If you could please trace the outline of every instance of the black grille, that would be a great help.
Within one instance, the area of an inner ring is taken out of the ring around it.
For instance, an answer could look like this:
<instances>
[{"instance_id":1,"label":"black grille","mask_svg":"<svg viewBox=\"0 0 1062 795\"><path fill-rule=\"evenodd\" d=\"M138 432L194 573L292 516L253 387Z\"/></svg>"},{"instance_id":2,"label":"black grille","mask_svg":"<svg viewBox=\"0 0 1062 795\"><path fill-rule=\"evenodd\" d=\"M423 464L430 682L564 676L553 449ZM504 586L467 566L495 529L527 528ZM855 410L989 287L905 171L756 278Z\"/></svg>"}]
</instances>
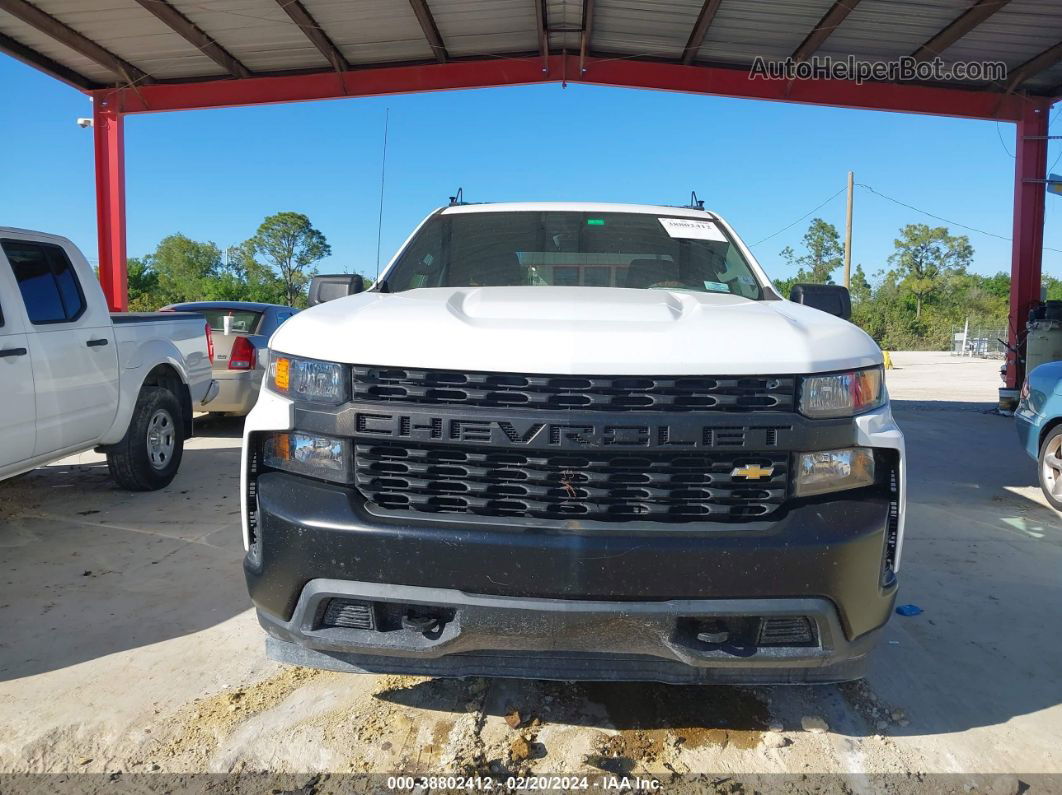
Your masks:
<instances>
[{"instance_id":1,"label":"black grille","mask_svg":"<svg viewBox=\"0 0 1062 795\"><path fill-rule=\"evenodd\" d=\"M366 602L342 599L329 599L320 623L324 627L338 627L358 629L374 629L374 621L371 603Z\"/></svg>"},{"instance_id":2,"label":"black grille","mask_svg":"<svg viewBox=\"0 0 1062 795\"><path fill-rule=\"evenodd\" d=\"M811 645L816 643L814 624L808 617L796 616L798 617L781 617L763 618L758 635L758 645L765 646L790 646Z\"/></svg>"},{"instance_id":3,"label":"black grille","mask_svg":"<svg viewBox=\"0 0 1062 795\"><path fill-rule=\"evenodd\" d=\"M357 443L355 447L356 485L367 500L383 508L431 513L462 513L489 516L558 519L639 520L683 522L763 516L773 511L786 498L788 457L785 453L628 453L496 452L427 445L380 445ZM771 474L755 479L731 475L734 468L748 465L772 468Z\"/></svg>"},{"instance_id":4,"label":"black grille","mask_svg":"<svg viewBox=\"0 0 1062 795\"><path fill-rule=\"evenodd\" d=\"M400 402L427 405L454 405L499 408L521 407L558 410L577 409L608 411L719 411L724 412L793 411L796 379L792 376L729 376L709 377L679 376L575 376L512 374L359 366L353 366L353 399L374 402Z\"/></svg>"}]
</instances>

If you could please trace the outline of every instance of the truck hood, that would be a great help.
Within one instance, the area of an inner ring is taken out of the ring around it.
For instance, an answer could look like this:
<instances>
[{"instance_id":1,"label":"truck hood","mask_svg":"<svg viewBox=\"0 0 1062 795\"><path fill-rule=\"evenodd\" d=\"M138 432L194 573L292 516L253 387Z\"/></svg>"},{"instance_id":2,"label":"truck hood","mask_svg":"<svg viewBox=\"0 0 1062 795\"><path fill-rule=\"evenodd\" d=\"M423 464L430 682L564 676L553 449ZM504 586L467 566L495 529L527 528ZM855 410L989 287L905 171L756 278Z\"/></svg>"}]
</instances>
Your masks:
<instances>
[{"instance_id":1,"label":"truck hood","mask_svg":"<svg viewBox=\"0 0 1062 795\"><path fill-rule=\"evenodd\" d=\"M812 308L782 300L753 301L735 295L662 290L530 286L524 287L423 288L392 294L368 292L319 305L290 318L271 339L269 347L287 354L348 363L476 371L596 375L693 375L794 374L836 370L882 363L881 351L869 336L852 324Z\"/></svg>"}]
</instances>

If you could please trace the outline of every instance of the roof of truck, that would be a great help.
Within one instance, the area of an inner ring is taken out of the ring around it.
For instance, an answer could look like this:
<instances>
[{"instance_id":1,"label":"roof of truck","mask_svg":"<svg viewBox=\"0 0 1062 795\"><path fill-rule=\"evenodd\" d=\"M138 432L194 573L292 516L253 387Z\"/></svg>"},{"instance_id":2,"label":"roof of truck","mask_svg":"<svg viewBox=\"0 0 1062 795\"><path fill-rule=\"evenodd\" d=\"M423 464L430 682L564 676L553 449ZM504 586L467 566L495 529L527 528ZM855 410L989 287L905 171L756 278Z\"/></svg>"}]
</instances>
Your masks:
<instances>
[{"instance_id":1,"label":"roof of truck","mask_svg":"<svg viewBox=\"0 0 1062 795\"><path fill-rule=\"evenodd\" d=\"M444 214L453 214L487 212L506 212L535 211L617 213L635 213L676 217L708 218L713 220L717 216L709 211L683 207L659 205L592 202L500 202L498 203L476 203L452 205L441 209Z\"/></svg>"},{"instance_id":2,"label":"roof of truck","mask_svg":"<svg viewBox=\"0 0 1062 795\"><path fill-rule=\"evenodd\" d=\"M23 236L23 235L38 238L47 238L62 241L67 241L68 239L60 235L53 233L16 227L0 226L0 235L4 235L11 234Z\"/></svg>"}]
</instances>

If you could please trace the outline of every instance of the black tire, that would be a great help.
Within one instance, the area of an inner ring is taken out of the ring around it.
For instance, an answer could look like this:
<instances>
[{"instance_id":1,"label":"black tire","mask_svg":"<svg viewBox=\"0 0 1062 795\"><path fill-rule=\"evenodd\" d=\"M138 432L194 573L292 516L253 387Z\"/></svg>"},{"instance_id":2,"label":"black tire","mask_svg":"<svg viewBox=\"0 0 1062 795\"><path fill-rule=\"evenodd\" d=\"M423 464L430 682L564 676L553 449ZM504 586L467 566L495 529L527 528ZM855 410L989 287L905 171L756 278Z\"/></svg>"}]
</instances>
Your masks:
<instances>
[{"instance_id":1,"label":"black tire","mask_svg":"<svg viewBox=\"0 0 1062 795\"><path fill-rule=\"evenodd\" d=\"M137 491L149 491L163 488L173 480L178 470L183 454L183 418L179 400L170 390L161 387L145 386L141 390L127 431L123 439L108 450L107 458L110 474L122 488Z\"/></svg>"},{"instance_id":2,"label":"black tire","mask_svg":"<svg viewBox=\"0 0 1062 795\"><path fill-rule=\"evenodd\" d=\"M1062 511L1062 501L1051 493L1055 491L1061 493L1062 472L1051 466L1044 460L1050 455L1059 458L1061 445L1058 438L1062 436L1062 425L1058 425L1049 431L1041 444L1038 459L1038 482L1045 497L1056 510Z\"/></svg>"}]
</instances>

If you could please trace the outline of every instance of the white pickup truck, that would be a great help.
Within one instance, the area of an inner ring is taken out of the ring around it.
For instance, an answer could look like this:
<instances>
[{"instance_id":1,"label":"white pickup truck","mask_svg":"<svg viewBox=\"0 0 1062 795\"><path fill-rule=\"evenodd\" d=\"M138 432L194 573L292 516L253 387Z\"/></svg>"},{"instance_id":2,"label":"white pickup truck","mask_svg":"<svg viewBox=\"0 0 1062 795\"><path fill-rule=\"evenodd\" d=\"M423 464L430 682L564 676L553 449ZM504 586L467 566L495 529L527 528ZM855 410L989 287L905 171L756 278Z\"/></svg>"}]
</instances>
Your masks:
<instances>
[{"instance_id":1,"label":"white pickup truck","mask_svg":"<svg viewBox=\"0 0 1062 795\"><path fill-rule=\"evenodd\" d=\"M488 675L562 679L651 679L668 682L819 683L858 678L891 612L897 589L904 521L904 442L890 411L879 347L844 317L851 311L847 290L833 285L800 285L786 301L724 219L695 207L555 203L463 205L455 202L425 218L371 290L355 295L361 280L311 290L311 302L342 295L298 314L273 334L263 391L245 424L243 484L246 577L273 658L339 670L442 676Z\"/></svg>"},{"instance_id":2,"label":"white pickup truck","mask_svg":"<svg viewBox=\"0 0 1062 795\"><path fill-rule=\"evenodd\" d=\"M201 315L165 313L109 313L102 291L85 257L68 239L48 234L0 226L0 388L0 481L67 455L94 448L106 453L110 472L120 486L134 490L154 490L170 484L181 462L184 439L191 434L193 405L208 403L218 390L211 377L210 330Z\"/></svg>"}]
</instances>

